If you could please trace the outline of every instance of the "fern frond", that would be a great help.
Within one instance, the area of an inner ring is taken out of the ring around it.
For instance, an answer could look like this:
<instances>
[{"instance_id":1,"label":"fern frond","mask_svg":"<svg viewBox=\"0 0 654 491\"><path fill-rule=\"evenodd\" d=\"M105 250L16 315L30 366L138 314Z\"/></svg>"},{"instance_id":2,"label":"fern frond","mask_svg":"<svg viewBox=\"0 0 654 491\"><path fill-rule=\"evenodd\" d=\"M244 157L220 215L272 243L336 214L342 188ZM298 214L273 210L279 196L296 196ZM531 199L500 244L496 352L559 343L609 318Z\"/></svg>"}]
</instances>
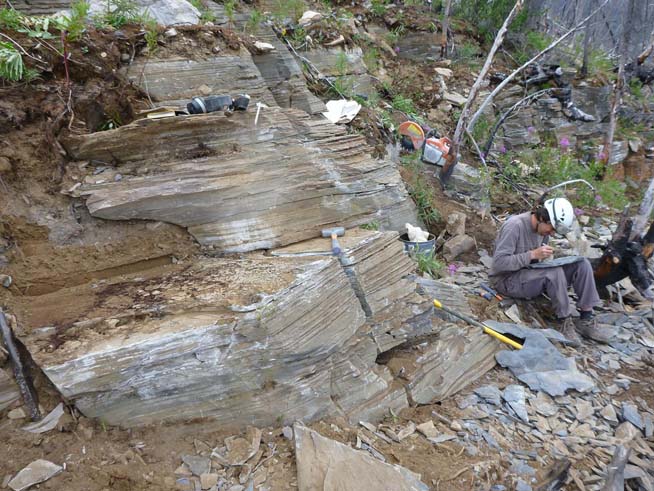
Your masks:
<instances>
[{"instance_id":1,"label":"fern frond","mask_svg":"<svg viewBox=\"0 0 654 491\"><path fill-rule=\"evenodd\" d=\"M23 76L25 68L21 54L16 49L11 43L5 42L0 42L0 77L8 80L15 81L21 80Z\"/></svg>"}]
</instances>

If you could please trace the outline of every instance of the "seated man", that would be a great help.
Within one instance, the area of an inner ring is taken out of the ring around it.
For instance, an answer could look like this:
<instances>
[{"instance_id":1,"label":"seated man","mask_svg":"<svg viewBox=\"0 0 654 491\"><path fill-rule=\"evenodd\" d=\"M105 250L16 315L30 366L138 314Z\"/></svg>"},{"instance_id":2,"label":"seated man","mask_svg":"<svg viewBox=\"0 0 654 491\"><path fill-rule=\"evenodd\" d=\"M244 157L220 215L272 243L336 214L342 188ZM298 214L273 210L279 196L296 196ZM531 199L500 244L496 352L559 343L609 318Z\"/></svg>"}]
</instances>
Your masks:
<instances>
[{"instance_id":1,"label":"seated man","mask_svg":"<svg viewBox=\"0 0 654 491\"><path fill-rule=\"evenodd\" d=\"M532 211L509 217L502 226L495 244L492 267L489 274L491 283L498 292L513 298L533 298L545 292L551 300L559 323L558 328L572 344L579 345L581 341L577 331L587 337L594 337L593 332L596 328L592 308L600 303L593 275L592 267L587 259L563 266L541 269L531 269L526 267L531 263L552 257L553 249L546 244L554 231L565 234L574 221L574 210L569 201L563 198L554 198L537 207ZM578 298L577 306L580 312L580 320L575 324L570 317L571 307L567 290L571 284Z\"/></svg>"}]
</instances>

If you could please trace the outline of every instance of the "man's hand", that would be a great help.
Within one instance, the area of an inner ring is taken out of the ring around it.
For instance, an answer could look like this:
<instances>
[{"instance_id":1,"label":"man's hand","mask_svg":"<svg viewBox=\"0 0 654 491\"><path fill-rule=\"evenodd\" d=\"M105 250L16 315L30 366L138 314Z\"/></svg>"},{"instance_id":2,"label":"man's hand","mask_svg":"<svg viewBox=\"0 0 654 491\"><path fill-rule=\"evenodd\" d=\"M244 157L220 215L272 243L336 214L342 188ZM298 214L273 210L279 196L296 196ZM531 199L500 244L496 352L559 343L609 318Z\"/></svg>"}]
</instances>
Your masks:
<instances>
[{"instance_id":1,"label":"man's hand","mask_svg":"<svg viewBox=\"0 0 654 491\"><path fill-rule=\"evenodd\" d=\"M550 257L554 252L552 248L546 245L544 245L536 249L530 251L531 260L542 260Z\"/></svg>"}]
</instances>

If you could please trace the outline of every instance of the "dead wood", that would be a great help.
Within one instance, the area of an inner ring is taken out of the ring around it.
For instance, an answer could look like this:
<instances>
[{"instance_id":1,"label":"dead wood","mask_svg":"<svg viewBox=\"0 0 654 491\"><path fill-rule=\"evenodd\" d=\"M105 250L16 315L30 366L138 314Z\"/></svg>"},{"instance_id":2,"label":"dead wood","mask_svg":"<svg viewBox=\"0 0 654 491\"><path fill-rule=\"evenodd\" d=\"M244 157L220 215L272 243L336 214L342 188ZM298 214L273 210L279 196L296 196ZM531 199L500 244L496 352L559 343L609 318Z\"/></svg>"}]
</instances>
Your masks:
<instances>
[{"instance_id":1,"label":"dead wood","mask_svg":"<svg viewBox=\"0 0 654 491\"><path fill-rule=\"evenodd\" d=\"M443 17L442 25L441 44L441 49L440 54L441 58L445 58L447 56L448 40L449 19L452 1L453 0L447 0L444 10Z\"/></svg>"},{"instance_id":2,"label":"dead wood","mask_svg":"<svg viewBox=\"0 0 654 491\"><path fill-rule=\"evenodd\" d=\"M468 130L471 132L478 119L483 112L494 99L498 93L526 68L534 63L557 46L575 32L585 25L595 15L603 8L607 5L609 0L606 0L588 16L553 42L547 47L511 73L492 91L482 103L470 120L468 124Z\"/></svg>"},{"instance_id":3,"label":"dead wood","mask_svg":"<svg viewBox=\"0 0 654 491\"><path fill-rule=\"evenodd\" d=\"M508 30L510 24L522 8L524 4L524 0L517 0L513 8L506 18L498 32L484 64L471 90L465 103L454 134L452 147L450 152L453 158L444 165L440 173L441 181L445 184L458 160L458 151L462 141L466 128L471 132L471 128L467 128L471 107L476 98L482 83L492 64L495 54L501 45Z\"/></svg>"},{"instance_id":4,"label":"dead wood","mask_svg":"<svg viewBox=\"0 0 654 491\"><path fill-rule=\"evenodd\" d=\"M654 222L644 236L636 229L635 220L629 218L625 210L609 243L601 246L603 253L601 257L591 260L596 286L601 296L606 297L607 293L606 287L629 277L633 284L646 299L652 297L652 279L647 267L647 262L654 251ZM654 184L651 184L648 190L650 196L643 201L639 214L636 218L641 224L643 215L646 219L650 216L642 214L651 209L651 201L654 196Z\"/></svg>"},{"instance_id":5,"label":"dead wood","mask_svg":"<svg viewBox=\"0 0 654 491\"><path fill-rule=\"evenodd\" d=\"M637 65L642 65L645 61L651 54L654 49L654 30L650 35L650 42L646 48L638 55L636 61L637 61Z\"/></svg>"},{"instance_id":6,"label":"dead wood","mask_svg":"<svg viewBox=\"0 0 654 491\"><path fill-rule=\"evenodd\" d=\"M14 375L25 404L32 420L37 421L41 419L41 414L38 407L38 403L35 392L27 375L17 347L13 339L13 335L3 312L0 312L0 331L10 359L12 363Z\"/></svg>"},{"instance_id":7,"label":"dead wood","mask_svg":"<svg viewBox=\"0 0 654 491\"><path fill-rule=\"evenodd\" d=\"M617 445L614 454L608 469L607 476L603 489L603 491L624 491L624 471L629 457L630 449L622 445Z\"/></svg>"},{"instance_id":8,"label":"dead wood","mask_svg":"<svg viewBox=\"0 0 654 491\"><path fill-rule=\"evenodd\" d=\"M625 84L625 70L626 58L632 29L633 15L635 8L635 0L629 0L628 15L624 16L623 37L620 48L620 54L617 78L614 88L612 100L608 130L604 142L601 161L607 164L610 160L613 140L617 122L617 112L621 102Z\"/></svg>"},{"instance_id":9,"label":"dead wood","mask_svg":"<svg viewBox=\"0 0 654 491\"><path fill-rule=\"evenodd\" d=\"M484 147L484 154L488 155L496 134L499 129L510 116L520 108L530 104L541 96L548 94L554 89L548 88L550 89L544 89L528 95L517 102L502 114L491 131L488 139Z\"/></svg>"}]
</instances>

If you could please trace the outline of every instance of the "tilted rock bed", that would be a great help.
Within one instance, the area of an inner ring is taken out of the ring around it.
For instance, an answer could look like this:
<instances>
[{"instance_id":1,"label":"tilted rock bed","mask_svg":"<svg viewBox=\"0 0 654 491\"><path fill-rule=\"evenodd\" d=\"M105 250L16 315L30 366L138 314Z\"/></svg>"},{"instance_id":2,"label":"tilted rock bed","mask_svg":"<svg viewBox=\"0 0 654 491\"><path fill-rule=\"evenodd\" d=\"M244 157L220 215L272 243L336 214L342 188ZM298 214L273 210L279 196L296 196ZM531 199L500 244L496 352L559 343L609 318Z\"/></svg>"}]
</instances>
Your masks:
<instances>
[{"instance_id":1,"label":"tilted rock bed","mask_svg":"<svg viewBox=\"0 0 654 491\"><path fill-rule=\"evenodd\" d=\"M273 424L279 420L314 419L337 413L354 420L378 418L390 408L397 410L408 405L407 396L420 402L449 395L493 367L494 341L474 331L449 325L431 314L430 299L415 294L415 283L405 278L414 265L403 253L395 232L360 232L357 241L345 250L342 260L329 256L272 257L252 253L243 258L205 258L191 265L173 264L156 275L143 274L74 287L75 292L56 292L28 299L35 309L55 308L62 296L78 296L85 309L77 311L79 321L67 322L70 313L63 309L61 319L54 318L51 326L29 325L22 339L34 359L58 390L87 416L101 418L108 423L132 426L152 422L204 417L237 424ZM402 378L394 378L389 368L377 360L381 353L396 348L411 351L412 340L432 337L427 354L418 346L411 361L418 371L410 371L411 386ZM448 367L455 368L459 376L453 380ZM368 317L361 305L369 305Z\"/></svg>"}]
</instances>

